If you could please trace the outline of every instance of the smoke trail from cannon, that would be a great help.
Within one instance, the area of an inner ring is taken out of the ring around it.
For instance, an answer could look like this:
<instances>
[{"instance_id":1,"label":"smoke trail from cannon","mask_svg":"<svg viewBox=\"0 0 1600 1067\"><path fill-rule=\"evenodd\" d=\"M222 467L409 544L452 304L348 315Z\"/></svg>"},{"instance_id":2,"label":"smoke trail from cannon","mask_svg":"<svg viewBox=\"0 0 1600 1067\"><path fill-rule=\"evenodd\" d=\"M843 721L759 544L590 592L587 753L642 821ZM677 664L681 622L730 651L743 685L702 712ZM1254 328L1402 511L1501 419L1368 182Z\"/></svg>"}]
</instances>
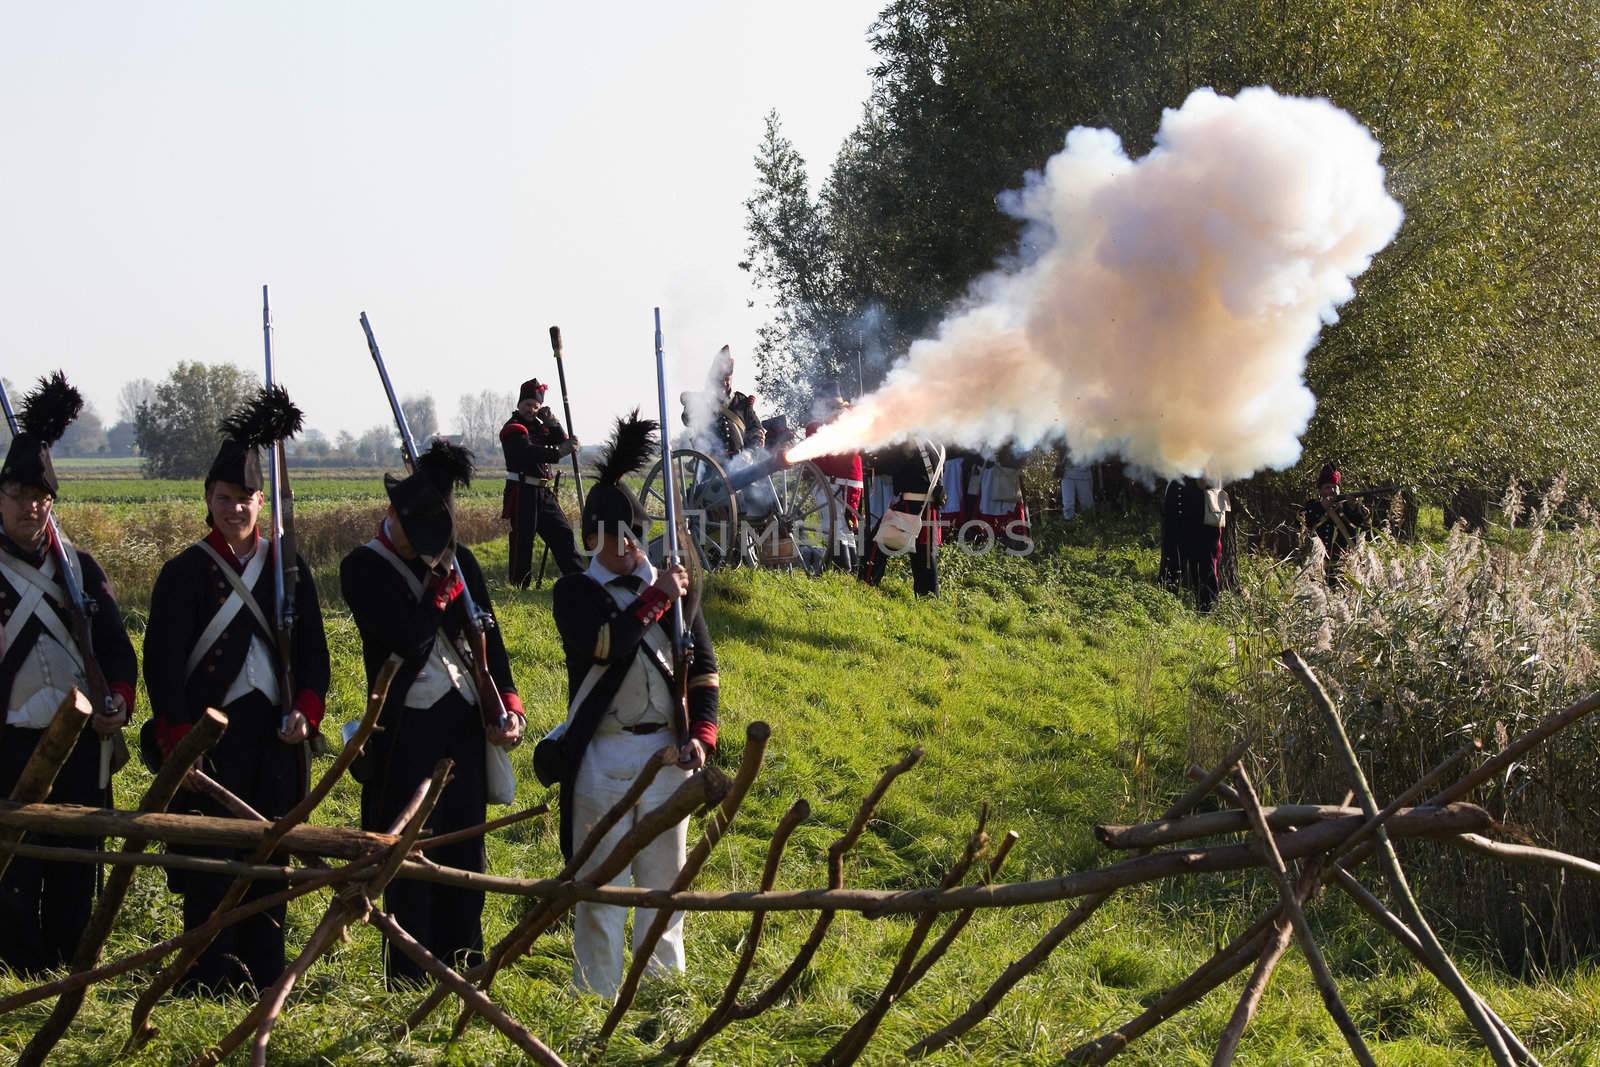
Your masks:
<instances>
[{"instance_id":1,"label":"smoke trail from cannon","mask_svg":"<svg viewBox=\"0 0 1600 1067\"><path fill-rule=\"evenodd\" d=\"M1379 144L1361 124L1326 100L1285 97L1264 86L1228 98L1202 88L1164 116L1152 152L1135 162L1108 130L1077 128L1068 135L1065 148L1001 203L1027 224L1024 261L979 280L967 304L947 317L932 338L916 341L878 390L788 454L792 460L886 444L914 433L974 447L1014 440L1025 446L1062 435L1079 463L1114 454L1157 476L1195 475L1227 480L1293 464L1316 401L1303 380L1306 355L1362 273L1400 227L1401 206L1385 192Z\"/></svg>"}]
</instances>

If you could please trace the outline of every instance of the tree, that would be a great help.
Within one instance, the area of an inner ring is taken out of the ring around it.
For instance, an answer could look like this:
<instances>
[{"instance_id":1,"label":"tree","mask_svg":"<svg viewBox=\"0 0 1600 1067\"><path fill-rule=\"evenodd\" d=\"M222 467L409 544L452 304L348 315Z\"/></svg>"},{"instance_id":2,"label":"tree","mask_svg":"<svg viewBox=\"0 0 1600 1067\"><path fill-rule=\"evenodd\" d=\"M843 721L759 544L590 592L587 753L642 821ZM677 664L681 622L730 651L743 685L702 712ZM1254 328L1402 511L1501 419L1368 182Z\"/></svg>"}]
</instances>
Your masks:
<instances>
[{"instance_id":1,"label":"tree","mask_svg":"<svg viewBox=\"0 0 1600 1067\"><path fill-rule=\"evenodd\" d=\"M118 392L118 421L131 423L135 421L140 407L154 399L156 392L156 384L148 378L138 378L125 383Z\"/></svg>"},{"instance_id":2,"label":"tree","mask_svg":"<svg viewBox=\"0 0 1600 1067\"><path fill-rule=\"evenodd\" d=\"M401 407L408 427L419 450L426 450L429 441L438 433L438 420L434 399L430 394L408 396L401 400Z\"/></svg>"},{"instance_id":3,"label":"tree","mask_svg":"<svg viewBox=\"0 0 1600 1067\"><path fill-rule=\"evenodd\" d=\"M261 385L254 376L231 364L208 365L197 362L181 362L156 389L153 398L139 406L134 422L139 447L145 459L143 471L146 478L203 478L221 441L220 424L227 414L244 402Z\"/></svg>"},{"instance_id":4,"label":"tree","mask_svg":"<svg viewBox=\"0 0 1600 1067\"><path fill-rule=\"evenodd\" d=\"M380 424L369 429L353 443L352 449L355 462L372 466L387 467L401 462L401 445L397 431L392 425Z\"/></svg>"},{"instance_id":5,"label":"tree","mask_svg":"<svg viewBox=\"0 0 1600 1067\"><path fill-rule=\"evenodd\" d=\"M1513 0L1402 0L1377 6L1352 0L1320 0L1286 9L1265 0L1055 0L891 0L871 31L877 62L863 120L846 141L814 201L803 184L804 166L772 118L757 156L757 192L747 206L751 246L744 264L776 307L757 352L764 379L816 375L850 358L849 326L879 316L875 339L892 354L927 333L977 278L1017 251L1023 234L995 199L1061 148L1065 132L1077 125L1110 127L1135 157L1148 151L1163 112L1203 85L1227 94L1260 83L1294 95L1327 97L1371 128L1383 146L1390 187L1408 212L1401 234L1358 282L1358 294L1310 356L1307 378L1320 401L1298 470L1263 481L1300 484L1330 455L1366 483L1394 481L1438 487L1501 485L1512 475L1539 480L1566 469L1582 491L1600 488L1600 398L1588 386L1600 368L1600 124L1600 7L1586 0L1527 5Z\"/></svg>"},{"instance_id":6,"label":"tree","mask_svg":"<svg viewBox=\"0 0 1600 1067\"><path fill-rule=\"evenodd\" d=\"M107 449L107 434L101 420L92 403L86 400L78 416L67 429L52 451L60 456L90 456L103 454Z\"/></svg>"},{"instance_id":7,"label":"tree","mask_svg":"<svg viewBox=\"0 0 1600 1067\"><path fill-rule=\"evenodd\" d=\"M481 463L484 456L497 454L499 430L516 406L513 394L484 390L476 394L464 394L458 402L458 420L461 443L475 452Z\"/></svg>"},{"instance_id":8,"label":"tree","mask_svg":"<svg viewBox=\"0 0 1600 1067\"><path fill-rule=\"evenodd\" d=\"M106 454L111 457L121 458L134 456L137 452L137 427L133 421L123 420L113 425L106 433Z\"/></svg>"}]
</instances>

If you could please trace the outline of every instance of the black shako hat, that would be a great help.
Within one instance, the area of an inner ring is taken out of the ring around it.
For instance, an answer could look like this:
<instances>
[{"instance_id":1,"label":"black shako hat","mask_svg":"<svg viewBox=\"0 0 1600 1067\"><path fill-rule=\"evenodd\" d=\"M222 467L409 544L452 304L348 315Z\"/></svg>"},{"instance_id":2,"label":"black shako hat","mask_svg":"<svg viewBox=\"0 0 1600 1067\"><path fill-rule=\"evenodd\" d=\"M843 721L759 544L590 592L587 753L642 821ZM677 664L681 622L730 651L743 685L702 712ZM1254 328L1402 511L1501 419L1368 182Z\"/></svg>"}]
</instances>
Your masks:
<instances>
[{"instance_id":1,"label":"black shako hat","mask_svg":"<svg viewBox=\"0 0 1600 1067\"><path fill-rule=\"evenodd\" d=\"M538 379L534 378L526 381L520 386L518 402L530 399L534 399L542 403L548 387Z\"/></svg>"},{"instance_id":2,"label":"black shako hat","mask_svg":"<svg viewBox=\"0 0 1600 1067\"><path fill-rule=\"evenodd\" d=\"M261 491L265 486L259 449L291 437L299 431L303 423L303 414L290 400L283 386L260 389L251 399L224 419L220 427L224 438L205 478L205 487L208 492L214 483L221 481L237 484L252 492Z\"/></svg>"},{"instance_id":3,"label":"black shako hat","mask_svg":"<svg viewBox=\"0 0 1600 1067\"><path fill-rule=\"evenodd\" d=\"M51 449L78 415L83 405L81 394L67 382L63 373L59 371L46 378L41 378L38 387L23 398L18 415L18 430L9 447L0 475L0 483L14 482L43 490L54 496L58 493L59 485L51 459Z\"/></svg>"},{"instance_id":4,"label":"black shako hat","mask_svg":"<svg viewBox=\"0 0 1600 1067\"><path fill-rule=\"evenodd\" d=\"M385 474L385 489L413 551L423 557L436 558L453 542L455 533L450 501L456 488L469 486L474 470L472 453L463 447L436 439L427 451L418 457L417 471L401 480Z\"/></svg>"},{"instance_id":5,"label":"black shako hat","mask_svg":"<svg viewBox=\"0 0 1600 1067\"><path fill-rule=\"evenodd\" d=\"M634 491L623 483L623 479L639 470L658 448L657 423L653 420L641 419L637 408L627 416L618 419L609 440L602 450L596 472L597 480L589 489L582 511L581 528L585 540L603 531L615 531L623 524L644 544L648 519L645 509Z\"/></svg>"}]
</instances>

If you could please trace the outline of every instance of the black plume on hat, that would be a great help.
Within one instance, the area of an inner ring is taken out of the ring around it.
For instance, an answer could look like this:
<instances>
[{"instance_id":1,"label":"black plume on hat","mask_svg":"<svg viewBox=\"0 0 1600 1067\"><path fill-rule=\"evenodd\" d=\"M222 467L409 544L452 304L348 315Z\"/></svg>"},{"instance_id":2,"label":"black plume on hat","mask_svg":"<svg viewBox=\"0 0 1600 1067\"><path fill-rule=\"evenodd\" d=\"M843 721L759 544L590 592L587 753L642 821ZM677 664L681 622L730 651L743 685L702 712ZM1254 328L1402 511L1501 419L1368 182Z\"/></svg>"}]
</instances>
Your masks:
<instances>
[{"instance_id":1,"label":"black plume on hat","mask_svg":"<svg viewBox=\"0 0 1600 1067\"><path fill-rule=\"evenodd\" d=\"M639 470L659 448L658 425L654 420L640 418L636 407L629 415L618 419L609 440L601 451L596 483L591 487L585 500L582 517L582 532L586 538L604 529L615 529L618 524L628 525L643 540L648 519L644 508L635 493L623 483L623 479Z\"/></svg>"},{"instance_id":2,"label":"black plume on hat","mask_svg":"<svg viewBox=\"0 0 1600 1067\"><path fill-rule=\"evenodd\" d=\"M16 482L42 489L55 496L59 487L50 456L50 450L80 413L83 406L81 394L68 383L63 373L58 371L48 377L41 378L38 387L23 398L18 416L19 431L12 441L0 474L0 482Z\"/></svg>"},{"instance_id":3,"label":"black plume on hat","mask_svg":"<svg viewBox=\"0 0 1600 1067\"><path fill-rule=\"evenodd\" d=\"M440 438L435 438L427 451L418 456L418 466L422 473L429 478L438 492L447 499L451 497L456 488L469 488L475 471L474 454L471 450Z\"/></svg>"},{"instance_id":4,"label":"black plume on hat","mask_svg":"<svg viewBox=\"0 0 1600 1067\"><path fill-rule=\"evenodd\" d=\"M303 414L290 400L283 386L260 389L252 398L225 418L219 427L224 438L205 479L207 489L219 480L237 484L252 492L261 490L264 485L259 449L293 436L303 426Z\"/></svg>"}]
</instances>

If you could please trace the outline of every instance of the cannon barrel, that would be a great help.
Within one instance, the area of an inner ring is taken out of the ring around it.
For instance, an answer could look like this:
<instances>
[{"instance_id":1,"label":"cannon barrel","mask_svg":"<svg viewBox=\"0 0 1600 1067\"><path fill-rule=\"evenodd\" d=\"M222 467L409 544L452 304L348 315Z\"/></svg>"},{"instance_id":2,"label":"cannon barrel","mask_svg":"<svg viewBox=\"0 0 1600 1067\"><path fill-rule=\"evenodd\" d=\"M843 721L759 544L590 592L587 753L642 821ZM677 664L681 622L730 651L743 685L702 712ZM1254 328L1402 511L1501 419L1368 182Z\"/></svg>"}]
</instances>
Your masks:
<instances>
[{"instance_id":1,"label":"cannon barrel","mask_svg":"<svg viewBox=\"0 0 1600 1067\"><path fill-rule=\"evenodd\" d=\"M792 465L786 452L778 452L771 455L766 459L734 472L730 472L728 478L729 489L736 493Z\"/></svg>"}]
</instances>

